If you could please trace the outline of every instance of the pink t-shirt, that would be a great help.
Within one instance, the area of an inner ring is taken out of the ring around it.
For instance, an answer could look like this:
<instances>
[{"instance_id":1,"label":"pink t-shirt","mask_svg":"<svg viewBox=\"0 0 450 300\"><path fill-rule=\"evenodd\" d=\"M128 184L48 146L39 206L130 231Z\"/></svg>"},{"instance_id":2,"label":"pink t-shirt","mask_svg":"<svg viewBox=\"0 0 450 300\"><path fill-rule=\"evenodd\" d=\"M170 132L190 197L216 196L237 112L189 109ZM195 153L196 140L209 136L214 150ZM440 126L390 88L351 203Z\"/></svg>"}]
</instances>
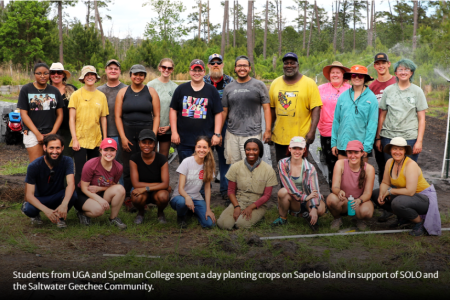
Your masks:
<instances>
[{"instance_id":1,"label":"pink t-shirt","mask_svg":"<svg viewBox=\"0 0 450 300\"><path fill-rule=\"evenodd\" d=\"M321 111L320 119L318 124L318 128L321 136L326 137L331 137L335 108L339 97L343 92L351 88L351 84L345 83L338 89L334 88L331 83L321 84L318 88L321 98L323 105Z\"/></svg>"},{"instance_id":2,"label":"pink t-shirt","mask_svg":"<svg viewBox=\"0 0 450 300\"><path fill-rule=\"evenodd\" d=\"M82 172L81 181L89 182L91 186L92 185L103 187L108 187L112 185L117 184L121 176L123 171L123 167L120 163L113 159L113 164L111 170L107 171L101 164L101 157L97 157L91 159L85 163ZM77 185L81 188L81 182Z\"/></svg>"}]
</instances>

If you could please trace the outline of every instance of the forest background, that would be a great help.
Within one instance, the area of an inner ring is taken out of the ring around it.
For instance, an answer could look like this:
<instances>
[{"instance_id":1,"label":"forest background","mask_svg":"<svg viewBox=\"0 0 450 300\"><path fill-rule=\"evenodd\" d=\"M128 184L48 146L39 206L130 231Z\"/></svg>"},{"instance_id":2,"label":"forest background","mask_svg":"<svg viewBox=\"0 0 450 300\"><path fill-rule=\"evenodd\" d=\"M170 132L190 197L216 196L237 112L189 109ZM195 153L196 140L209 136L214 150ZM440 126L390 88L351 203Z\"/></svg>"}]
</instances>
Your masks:
<instances>
[{"instance_id":1,"label":"forest background","mask_svg":"<svg viewBox=\"0 0 450 300\"><path fill-rule=\"evenodd\" d=\"M282 75L281 59L284 53L292 51L299 55L300 72L323 83L322 68L336 60L347 66L358 64L368 66L371 75L377 74L372 66L374 53L386 52L394 63L402 57L412 59L418 66L414 82L435 88L446 87L445 74L449 74L450 56L450 1L444 1L317 1L283 0L259 1L222 1L223 19L220 24L213 13L207 0L186 1L166 0L132 1L137 10L147 10L156 12L158 16L148 19L143 38L133 37L130 31L126 37L118 37L103 27L104 21L113 17L108 15L109 9L115 4L113 0L100 1L7 1L0 1L0 86L29 83L32 66L39 60L50 64L59 61L76 76L84 65L94 65L102 73L107 59L116 58L121 62L125 82L129 81L126 72L134 64L144 64L156 77L158 62L165 57L171 57L175 62L174 79L184 80L189 79L187 71L190 61L195 58L206 60L211 53L222 53L225 62L224 73L234 75L234 60L237 55L247 54L253 62L253 74L256 78L270 80ZM81 19L66 12L78 2L86 5L86 15ZM296 18L285 18L286 11L295 12ZM376 10L382 5L388 9ZM79 85L73 78L70 82ZM182 17L189 11L187 18Z\"/></svg>"}]
</instances>

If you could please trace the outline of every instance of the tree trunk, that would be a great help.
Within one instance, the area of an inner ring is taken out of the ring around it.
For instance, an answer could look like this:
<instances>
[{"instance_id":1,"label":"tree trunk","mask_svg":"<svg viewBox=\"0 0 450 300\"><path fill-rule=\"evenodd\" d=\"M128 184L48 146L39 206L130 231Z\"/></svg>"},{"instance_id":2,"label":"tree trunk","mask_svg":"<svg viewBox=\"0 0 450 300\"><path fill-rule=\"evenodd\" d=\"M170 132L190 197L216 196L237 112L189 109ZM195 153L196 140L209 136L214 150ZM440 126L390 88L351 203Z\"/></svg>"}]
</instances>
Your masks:
<instances>
[{"instance_id":1,"label":"tree trunk","mask_svg":"<svg viewBox=\"0 0 450 300\"><path fill-rule=\"evenodd\" d=\"M98 21L98 12L97 14L98 9L98 5L97 0L94 0L94 7L95 23L95 27L98 31L99 30L98 23L99 19Z\"/></svg>"},{"instance_id":2,"label":"tree trunk","mask_svg":"<svg viewBox=\"0 0 450 300\"><path fill-rule=\"evenodd\" d=\"M309 57L310 49L311 40L312 34L313 18L314 17L311 17L310 28L309 37L307 49L307 57Z\"/></svg>"},{"instance_id":3,"label":"tree trunk","mask_svg":"<svg viewBox=\"0 0 450 300\"><path fill-rule=\"evenodd\" d=\"M253 62L253 42L252 18L252 14L253 8L252 10L253 2L252 0L249 0L248 3L247 25L247 55L249 58L252 65L254 65Z\"/></svg>"},{"instance_id":4,"label":"tree trunk","mask_svg":"<svg viewBox=\"0 0 450 300\"><path fill-rule=\"evenodd\" d=\"M228 15L228 1L225 1L224 6L224 13L222 31L221 49L221 56L224 57L225 50L225 46L226 40L225 41L226 33L226 27Z\"/></svg>"},{"instance_id":5,"label":"tree trunk","mask_svg":"<svg viewBox=\"0 0 450 300\"><path fill-rule=\"evenodd\" d=\"M372 18L373 22L372 29L372 37L373 43L375 46L376 34L376 14L375 1L373 0L372 3Z\"/></svg>"},{"instance_id":6,"label":"tree trunk","mask_svg":"<svg viewBox=\"0 0 450 300\"><path fill-rule=\"evenodd\" d=\"M0 7L3 11L4 7L4 1L0 1Z\"/></svg>"},{"instance_id":7,"label":"tree trunk","mask_svg":"<svg viewBox=\"0 0 450 300\"><path fill-rule=\"evenodd\" d=\"M356 26L356 5L354 0L353 7L354 8L353 15L353 51L357 50L356 49L356 28L355 30Z\"/></svg>"},{"instance_id":8,"label":"tree trunk","mask_svg":"<svg viewBox=\"0 0 450 300\"><path fill-rule=\"evenodd\" d=\"M263 55L264 61L266 58L266 53L267 41L268 23L268 11L269 1L267 0L266 2L265 19L265 29L264 33L263 50Z\"/></svg>"},{"instance_id":9,"label":"tree trunk","mask_svg":"<svg viewBox=\"0 0 450 300\"><path fill-rule=\"evenodd\" d=\"M341 46L341 50L344 51L345 33L345 28L346 14L347 4L347 0L344 0L343 5L343 10L342 25L342 29Z\"/></svg>"},{"instance_id":10,"label":"tree trunk","mask_svg":"<svg viewBox=\"0 0 450 300\"><path fill-rule=\"evenodd\" d=\"M98 9L97 1L94 1L95 15L96 25L97 30L99 28L100 30L101 37L103 48L105 45L105 39L101 20ZM99 27L97 27L98 24Z\"/></svg>"},{"instance_id":11,"label":"tree trunk","mask_svg":"<svg viewBox=\"0 0 450 300\"><path fill-rule=\"evenodd\" d=\"M202 2L203 1L199 0L199 17L198 32L198 38L201 39L201 24L202 8Z\"/></svg>"},{"instance_id":12,"label":"tree trunk","mask_svg":"<svg viewBox=\"0 0 450 300\"><path fill-rule=\"evenodd\" d=\"M369 1L365 1L367 2L367 38L368 46L372 46L372 42L371 29L372 23L373 25L371 18L372 15L370 11L371 11L371 3L369 6Z\"/></svg>"},{"instance_id":13,"label":"tree trunk","mask_svg":"<svg viewBox=\"0 0 450 300\"><path fill-rule=\"evenodd\" d=\"M256 36L255 19L255 8L254 1L256 0L251 0L253 1L252 6L252 32L253 42L252 44L254 49L256 42ZM253 71L255 71L254 69Z\"/></svg>"},{"instance_id":14,"label":"tree trunk","mask_svg":"<svg viewBox=\"0 0 450 300\"><path fill-rule=\"evenodd\" d=\"M279 19L278 26L279 24L278 35L278 40L279 44L278 49L278 55L281 56L282 46L282 1L280 0L279 7Z\"/></svg>"},{"instance_id":15,"label":"tree trunk","mask_svg":"<svg viewBox=\"0 0 450 300\"><path fill-rule=\"evenodd\" d=\"M340 3L340 1L336 1L335 12L334 28L333 43L333 49L334 53L336 53L337 39L337 31L338 19L338 15Z\"/></svg>"},{"instance_id":16,"label":"tree trunk","mask_svg":"<svg viewBox=\"0 0 450 300\"><path fill-rule=\"evenodd\" d=\"M305 49L306 43L306 29L307 21L306 23L307 7L308 3L306 3L308 2L304 3L304 10L303 27L303 49Z\"/></svg>"},{"instance_id":17,"label":"tree trunk","mask_svg":"<svg viewBox=\"0 0 450 300\"><path fill-rule=\"evenodd\" d=\"M227 29L226 32L227 36L226 37L227 41L226 43L228 47L230 44L230 35L229 18L229 7L227 4L227 18L226 22L227 26L226 24ZM224 2L228 2L230 1L226 1Z\"/></svg>"},{"instance_id":18,"label":"tree trunk","mask_svg":"<svg viewBox=\"0 0 450 300\"><path fill-rule=\"evenodd\" d=\"M62 3L60 0L58 3L58 20L59 38L59 43L60 41L59 50L59 60L63 65L63 41L62 16ZM3 5L3 0L2 3Z\"/></svg>"},{"instance_id":19,"label":"tree trunk","mask_svg":"<svg viewBox=\"0 0 450 300\"><path fill-rule=\"evenodd\" d=\"M89 27L90 19L90 8L91 2L89 1L86 2L87 8L86 23L86 27Z\"/></svg>"},{"instance_id":20,"label":"tree trunk","mask_svg":"<svg viewBox=\"0 0 450 300\"><path fill-rule=\"evenodd\" d=\"M417 46L417 35L418 17L418 1L416 0L414 2L413 0L414 6L413 5L414 19L413 36L413 51L415 51Z\"/></svg>"},{"instance_id":21,"label":"tree trunk","mask_svg":"<svg viewBox=\"0 0 450 300\"><path fill-rule=\"evenodd\" d=\"M318 8L315 0L314 3L314 7L316 18L316 20L318 31L319 36L321 32L320 27L320 22L318 12Z\"/></svg>"},{"instance_id":22,"label":"tree trunk","mask_svg":"<svg viewBox=\"0 0 450 300\"><path fill-rule=\"evenodd\" d=\"M236 1L232 1L234 2L233 13L233 47L236 47L236 32L237 28L236 19L237 21L236 14Z\"/></svg>"},{"instance_id":23,"label":"tree trunk","mask_svg":"<svg viewBox=\"0 0 450 300\"><path fill-rule=\"evenodd\" d=\"M209 4L209 0L207 0L207 15L208 31L208 45L210 41L210 13Z\"/></svg>"}]
</instances>

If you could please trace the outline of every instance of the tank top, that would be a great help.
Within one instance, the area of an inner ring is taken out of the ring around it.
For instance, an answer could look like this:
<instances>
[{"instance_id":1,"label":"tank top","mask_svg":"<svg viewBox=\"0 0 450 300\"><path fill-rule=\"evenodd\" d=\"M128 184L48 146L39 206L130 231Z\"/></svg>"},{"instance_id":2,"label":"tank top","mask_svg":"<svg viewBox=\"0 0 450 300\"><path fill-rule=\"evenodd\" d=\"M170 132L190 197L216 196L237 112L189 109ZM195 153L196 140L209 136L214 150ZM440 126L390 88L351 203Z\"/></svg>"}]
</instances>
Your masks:
<instances>
[{"instance_id":1,"label":"tank top","mask_svg":"<svg viewBox=\"0 0 450 300\"><path fill-rule=\"evenodd\" d=\"M351 195L356 199L360 197L363 194L364 190L364 184L362 188L358 188L359 177L361 170L361 169L357 172L353 172L350 168L348 159L344 159L344 170L341 177L341 187L339 188L345 192L345 196L348 197ZM366 167L367 163L364 164L364 169L366 169Z\"/></svg>"},{"instance_id":2,"label":"tank top","mask_svg":"<svg viewBox=\"0 0 450 300\"><path fill-rule=\"evenodd\" d=\"M404 174L404 168L406 164L406 162L411 158L407 157L406 157L404 161L398 177L397 179L393 179L392 176L393 164L394 166L394 160L392 163L390 169L390 179L391 185L395 186L397 188L406 188L406 178ZM416 192L417 193L419 193L431 186L430 185L425 179L421 170L420 168L420 173L417 185Z\"/></svg>"},{"instance_id":3,"label":"tank top","mask_svg":"<svg viewBox=\"0 0 450 300\"><path fill-rule=\"evenodd\" d=\"M139 126L153 126L153 111L152 98L148 88L145 84L143 88L140 92L136 93L132 90L130 85L127 89L123 99L122 112L122 117L124 125Z\"/></svg>"}]
</instances>

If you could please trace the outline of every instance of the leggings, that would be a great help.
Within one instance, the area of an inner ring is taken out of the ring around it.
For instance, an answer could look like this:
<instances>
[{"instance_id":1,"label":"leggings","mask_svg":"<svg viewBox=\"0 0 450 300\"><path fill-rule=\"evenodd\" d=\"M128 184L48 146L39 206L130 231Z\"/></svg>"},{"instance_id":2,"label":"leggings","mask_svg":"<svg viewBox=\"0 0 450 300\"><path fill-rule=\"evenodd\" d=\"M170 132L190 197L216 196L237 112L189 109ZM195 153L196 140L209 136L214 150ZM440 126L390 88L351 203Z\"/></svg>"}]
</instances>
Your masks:
<instances>
[{"instance_id":1,"label":"leggings","mask_svg":"<svg viewBox=\"0 0 450 300\"><path fill-rule=\"evenodd\" d=\"M391 200L386 201L384 205L379 205L377 200L379 196L379 189L375 189L372 194L371 200L375 203L380 207L388 211L392 212L400 218L410 220L416 219L419 215L424 215L427 213L429 205L429 200L427 196L417 193L412 196L400 195L395 196L391 196Z\"/></svg>"},{"instance_id":2,"label":"leggings","mask_svg":"<svg viewBox=\"0 0 450 300\"><path fill-rule=\"evenodd\" d=\"M78 184L81 180L82 171L84 166L87 161L91 159L99 156L99 147L93 148L95 149L91 149L81 148L81 146L79 151L73 151L73 155L75 166L75 186L78 186Z\"/></svg>"},{"instance_id":3,"label":"leggings","mask_svg":"<svg viewBox=\"0 0 450 300\"><path fill-rule=\"evenodd\" d=\"M335 164L338 159L338 157L332 154L331 147L331 137L326 137L320 136L322 151L325 157L325 161L328 169L328 183L331 191L333 175L334 168Z\"/></svg>"}]
</instances>

